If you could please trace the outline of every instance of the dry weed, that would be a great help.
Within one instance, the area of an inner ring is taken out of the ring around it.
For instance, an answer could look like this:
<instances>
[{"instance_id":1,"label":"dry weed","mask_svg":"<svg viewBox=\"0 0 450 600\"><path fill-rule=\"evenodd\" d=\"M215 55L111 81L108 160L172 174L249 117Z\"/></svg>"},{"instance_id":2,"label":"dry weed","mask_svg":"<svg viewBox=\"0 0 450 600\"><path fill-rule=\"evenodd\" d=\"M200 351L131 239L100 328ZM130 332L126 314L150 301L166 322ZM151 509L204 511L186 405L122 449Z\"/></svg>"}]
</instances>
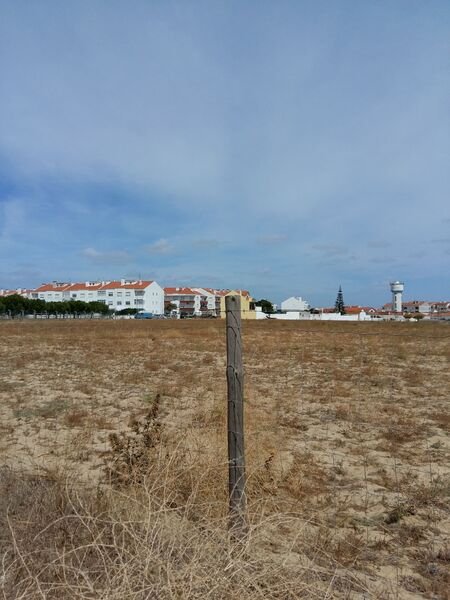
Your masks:
<instances>
[{"instance_id":1,"label":"dry weed","mask_svg":"<svg viewBox=\"0 0 450 600\"><path fill-rule=\"evenodd\" d=\"M440 555L448 520L448 401L450 385L449 353L445 325L422 323L414 329L393 324L273 323L244 323L245 411L248 486L252 553L231 561L226 533L227 502L225 336L223 321L117 322L0 322L0 408L2 420L1 452L6 465L24 464L28 473L47 471L49 477L11 476L8 491L9 515L1 532L5 558L4 597L107 598L143 597L280 598L402 598L406 593L446 599L446 553ZM229 582L230 564L235 565L243 580ZM69 485L50 473L63 470L73 483ZM99 483L105 459L108 465L107 483Z\"/></svg>"}]
</instances>

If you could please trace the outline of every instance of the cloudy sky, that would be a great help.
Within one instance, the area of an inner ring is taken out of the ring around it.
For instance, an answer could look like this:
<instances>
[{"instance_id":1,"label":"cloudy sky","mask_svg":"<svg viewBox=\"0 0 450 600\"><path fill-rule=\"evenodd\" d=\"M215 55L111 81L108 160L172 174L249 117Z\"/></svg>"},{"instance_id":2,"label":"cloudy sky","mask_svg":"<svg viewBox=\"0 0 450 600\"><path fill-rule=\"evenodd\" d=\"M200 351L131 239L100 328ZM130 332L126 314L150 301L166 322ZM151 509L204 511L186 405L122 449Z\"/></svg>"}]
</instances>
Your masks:
<instances>
[{"instance_id":1,"label":"cloudy sky","mask_svg":"<svg viewBox=\"0 0 450 600\"><path fill-rule=\"evenodd\" d=\"M315 305L333 305L340 283L348 304L381 304L389 299L388 281L393 278L404 279L406 298L450 299L450 3L446 0L423 0L198 1L0 0L0 287L32 286L48 280L81 280L141 275L167 284L243 287L277 302L289 295L303 295Z\"/></svg>"}]
</instances>

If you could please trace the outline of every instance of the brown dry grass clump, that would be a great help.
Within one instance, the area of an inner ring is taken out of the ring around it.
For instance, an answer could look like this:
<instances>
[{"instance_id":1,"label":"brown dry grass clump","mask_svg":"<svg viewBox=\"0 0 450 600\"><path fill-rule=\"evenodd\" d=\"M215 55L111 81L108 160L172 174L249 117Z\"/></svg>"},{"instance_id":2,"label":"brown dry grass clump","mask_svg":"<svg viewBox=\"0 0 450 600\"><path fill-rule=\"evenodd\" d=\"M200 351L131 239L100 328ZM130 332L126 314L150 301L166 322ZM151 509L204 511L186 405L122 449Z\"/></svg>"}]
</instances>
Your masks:
<instances>
[{"instance_id":1,"label":"brown dry grass clump","mask_svg":"<svg viewBox=\"0 0 450 600\"><path fill-rule=\"evenodd\" d=\"M43 598L50 600L62 598L120 600L127 598L146 599L150 598L191 600L208 598L283 599L346 597L353 591L365 592L364 581L345 568L355 562L347 550L340 547L337 555L343 559L342 565L326 558L329 549L320 538L311 542L306 527L290 539L282 534L299 523L287 515L251 521L244 537L238 541L228 538L226 520L212 517L193 489L182 505L173 502L172 491L176 486L169 472L160 465L158 481L148 478L136 485L119 490L106 486L93 490L71 485L58 475L42 477L19 474L4 469L0 474L2 497L0 508L1 546L4 554L0 573L3 596L8 599ZM278 542L276 553L268 544L268 533Z\"/></svg>"},{"instance_id":2,"label":"brown dry grass clump","mask_svg":"<svg viewBox=\"0 0 450 600\"><path fill-rule=\"evenodd\" d=\"M18 322L0 322L0 449L2 460L1 551L4 558L0 587L5 598L331 598L448 598L448 539L450 535L449 430L450 359L449 330L445 324L296 323L292 322L244 323L245 417L250 531L242 544L234 545L227 536L227 495L225 333L222 321Z\"/></svg>"}]
</instances>

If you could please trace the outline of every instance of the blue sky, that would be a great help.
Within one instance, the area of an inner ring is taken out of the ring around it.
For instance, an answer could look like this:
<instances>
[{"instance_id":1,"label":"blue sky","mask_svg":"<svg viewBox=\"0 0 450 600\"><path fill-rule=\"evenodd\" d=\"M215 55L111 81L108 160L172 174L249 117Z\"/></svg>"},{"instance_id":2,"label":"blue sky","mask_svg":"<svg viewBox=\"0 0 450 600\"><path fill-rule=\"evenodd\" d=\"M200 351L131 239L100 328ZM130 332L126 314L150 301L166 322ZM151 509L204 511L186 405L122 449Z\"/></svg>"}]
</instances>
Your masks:
<instances>
[{"instance_id":1,"label":"blue sky","mask_svg":"<svg viewBox=\"0 0 450 600\"><path fill-rule=\"evenodd\" d=\"M405 298L450 299L450 3L446 1L238 1L44 1L0 0L0 287L32 286L48 280L80 280L142 275L166 284L248 288L257 297L268 297L277 302L290 295L303 295L315 305L333 305L340 283L348 304L381 304L389 299L389 279L405 280Z\"/></svg>"}]
</instances>

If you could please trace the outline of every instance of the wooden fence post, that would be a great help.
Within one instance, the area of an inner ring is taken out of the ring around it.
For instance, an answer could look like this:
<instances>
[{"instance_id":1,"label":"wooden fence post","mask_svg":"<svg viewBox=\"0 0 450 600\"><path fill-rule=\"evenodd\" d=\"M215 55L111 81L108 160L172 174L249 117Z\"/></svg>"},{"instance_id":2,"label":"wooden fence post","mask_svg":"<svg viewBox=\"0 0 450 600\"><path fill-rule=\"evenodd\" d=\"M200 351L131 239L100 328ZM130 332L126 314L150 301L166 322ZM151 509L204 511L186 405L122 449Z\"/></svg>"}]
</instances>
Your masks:
<instances>
[{"instance_id":1,"label":"wooden fence post","mask_svg":"<svg viewBox=\"0 0 450 600\"><path fill-rule=\"evenodd\" d=\"M246 526L245 465L243 415L244 380L243 375L241 329L241 296L228 296L225 298L226 318L227 363L226 367L228 395L228 453L229 475L229 496L230 528L235 536L245 532Z\"/></svg>"}]
</instances>

